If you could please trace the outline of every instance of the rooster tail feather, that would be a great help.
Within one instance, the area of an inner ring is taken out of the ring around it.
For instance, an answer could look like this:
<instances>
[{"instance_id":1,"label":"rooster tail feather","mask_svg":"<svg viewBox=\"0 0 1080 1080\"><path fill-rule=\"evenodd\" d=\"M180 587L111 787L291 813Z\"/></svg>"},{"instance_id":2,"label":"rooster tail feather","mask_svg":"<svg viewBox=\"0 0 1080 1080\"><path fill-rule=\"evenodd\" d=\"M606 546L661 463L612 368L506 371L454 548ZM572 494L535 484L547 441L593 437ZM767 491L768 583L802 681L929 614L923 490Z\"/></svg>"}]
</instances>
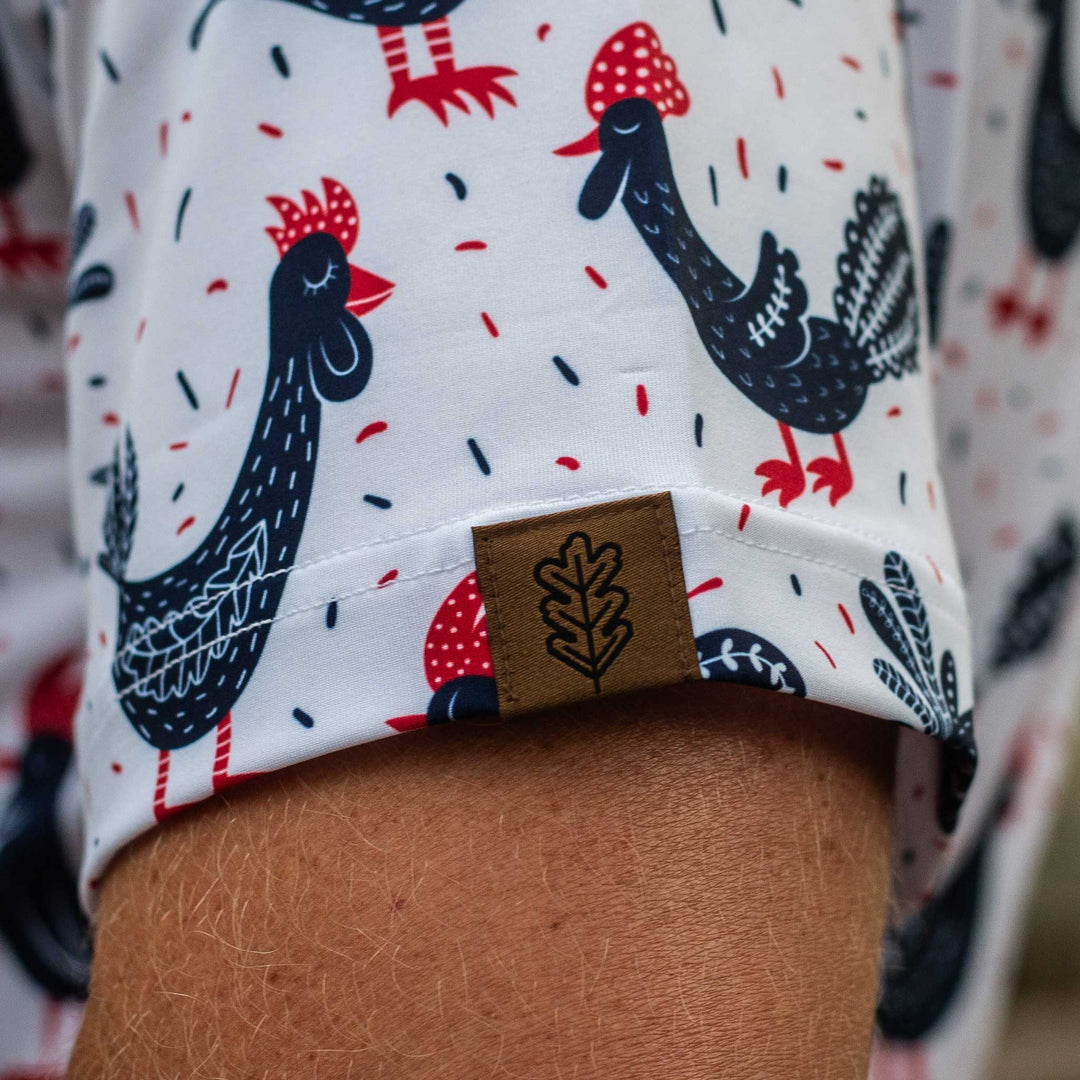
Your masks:
<instances>
[{"instance_id":1,"label":"rooster tail feather","mask_svg":"<svg viewBox=\"0 0 1080 1080\"><path fill-rule=\"evenodd\" d=\"M102 569L119 584L123 580L132 546L137 516L138 493L137 460L133 441L128 428L124 437L124 450L122 458L119 441L114 447L113 459L109 469L109 488L103 525L104 552L99 555L98 562Z\"/></svg>"},{"instance_id":2,"label":"rooster tail feather","mask_svg":"<svg viewBox=\"0 0 1080 1080\"><path fill-rule=\"evenodd\" d=\"M837 259L839 283L833 295L837 320L865 358L873 382L890 375L899 377L918 368L919 316L913 254L899 198L882 178L872 176L868 187L855 196L855 216L845 227L845 248Z\"/></svg>"}]
</instances>

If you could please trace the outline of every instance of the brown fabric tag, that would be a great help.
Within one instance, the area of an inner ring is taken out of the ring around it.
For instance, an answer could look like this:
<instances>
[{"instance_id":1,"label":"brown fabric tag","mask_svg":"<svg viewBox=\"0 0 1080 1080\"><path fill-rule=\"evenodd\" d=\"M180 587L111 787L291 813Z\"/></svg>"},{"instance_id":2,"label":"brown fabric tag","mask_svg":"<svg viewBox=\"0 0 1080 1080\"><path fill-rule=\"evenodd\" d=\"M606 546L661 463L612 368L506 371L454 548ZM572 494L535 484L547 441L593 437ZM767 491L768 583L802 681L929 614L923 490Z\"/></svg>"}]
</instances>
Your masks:
<instances>
[{"instance_id":1,"label":"brown fabric tag","mask_svg":"<svg viewBox=\"0 0 1080 1080\"><path fill-rule=\"evenodd\" d=\"M666 492L473 529L478 579L484 602L501 716L507 716L589 698L700 678L683 577L679 541L670 493Z\"/></svg>"}]
</instances>

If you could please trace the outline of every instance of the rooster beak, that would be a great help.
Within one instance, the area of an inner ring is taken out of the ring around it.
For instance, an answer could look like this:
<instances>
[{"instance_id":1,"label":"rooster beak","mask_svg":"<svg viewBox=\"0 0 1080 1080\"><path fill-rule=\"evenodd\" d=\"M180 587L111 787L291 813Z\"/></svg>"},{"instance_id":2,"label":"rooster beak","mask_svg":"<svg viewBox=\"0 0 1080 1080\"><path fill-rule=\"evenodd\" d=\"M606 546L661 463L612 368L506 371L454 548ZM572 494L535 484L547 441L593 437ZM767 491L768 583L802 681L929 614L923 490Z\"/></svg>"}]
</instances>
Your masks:
<instances>
[{"instance_id":1,"label":"rooster beak","mask_svg":"<svg viewBox=\"0 0 1080 1080\"><path fill-rule=\"evenodd\" d=\"M395 283L350 264L350 292L345 306L352 314L359 317L374 310L390 297L395 287Z\"/></svg>"},{"instance_id":2,"label":"rooster beak","mask_svg":"<svg viewBox=\"0 0 1080 1080\"><path fill-rule=\"evenodd\" d=\"M599 136L599 128L595 128L592 132L580 139L557 149L553 152L560 156L579 156L601 151Z\"/></svg>"}]
</instances>

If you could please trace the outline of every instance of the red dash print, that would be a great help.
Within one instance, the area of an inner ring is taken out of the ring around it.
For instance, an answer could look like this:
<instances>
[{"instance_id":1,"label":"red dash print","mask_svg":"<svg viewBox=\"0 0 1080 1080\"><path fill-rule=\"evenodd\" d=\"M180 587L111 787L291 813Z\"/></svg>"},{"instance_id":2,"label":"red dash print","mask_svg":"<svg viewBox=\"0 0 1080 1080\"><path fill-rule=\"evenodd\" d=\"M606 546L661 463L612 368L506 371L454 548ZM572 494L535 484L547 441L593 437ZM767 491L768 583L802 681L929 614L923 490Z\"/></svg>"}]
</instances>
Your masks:
<instances>
[{"instance_id":1,"label":"red dash print","mask_svg":"<svg viewBox=\"0 0 1080 1080\"><path fill-rule=\"evenodd\" d=\"M274 125L264 122L258 123L258 130L269 137L277 139L282 137L284 133L282 129Z\"/></svg>"},{"instance_id":2,"label":"red dash print","mask_svg":"<svg viewBox=\"0 0 1080 1080\"><path fill-rule=\"evenodd\" d=\"M76 333L70 336L65 344L65 348L68 353L73 352L77 348L81 341L81 335Z\"/></svg>"},{"instance_id":3,"label":"red dash print","mask_svg":"<svg viewBox=\"0 0 1080 1080\"><path fill-rule=\"evenodd\" d=\"M838 172L844 170L845 166L843 161L839 159L823 159L823 166L830 170Z\"/></svg>"},{"instance_id":4,"label":"red dash print","mask_svg":"<svg viewBox=\"0 0 1080 1080\"><path fill-rule=\"evenodd\" d=\"M221 291L226 291L228 288L228 284L227 279L219 278L212 281L207 287L206 292L209 295Z\"/></svg>"},{"instance_id":5,"label":"red dash print","mask_svg":"<svg viewBox=\"0 0 1080 1080\"><path fill-rule=\"evenodd\" d=\"M65 385L65 379L62 371L43 371L39 378L38 383L42 391L46 393L56 393L62 391Z\"/></svg>"},{"instance_id":6,"label":"red dash print","mask_svg":"<svg viewBox=\"0 0 1080 1080\"><path fill-rule=\"evenodd\" d=\"M551 24L545 22L538 27L537 36L541 43L545 41L551 30Z\"/></svg>"},{"instance_id":7,"label":"red dash print","mask_svg":"<svg viewBox=\"0 0 1080 1080\"><path fill-rule=\"evenodd\" d=\"M604 277L590 265L586 265L585 272L590 278L599 288L604 289L608 288L608 283Z\"/></svg>"},{"instance_id":8,"label":"red dash print","mask_svg":"<svg viewBox=\"0 0 1080 1080\"><path fill-rule=\"evenodd\" d=\"M1025 61L1026 55L1026 50L1022 41L1017 36L1009 36L1004 43L1004 53L1008 62L1014 66L1020 66Z\"/></svg>"},{"instance_id":9,"label":"red dash print","mask_svg":"<svg viewBox=\"0 0 1080 1080\"><path fill-rule=\"evenodd\" d=\"M490 316L487 312L481 312L481 317L484 324L491 337L496 338L500 337L498 328Z\"/></svg>"},{"instance_id":10,"label":"red dash print","mask_svg":"<svg viewBox=\"0 0 1080 1080\"><path fill-rule=\"evenodd\" d=\"M943 343L942 348L942 358L946 365L955 368L963 366L967 359L967 353L965 347L961 342L954 340L950 340Z\"/></svg>"},{"instance_id":11,"label":"red dash print","mask_svg":"<svg viewBox=\"0 0 1080 1080\"><path fill-rule=\"evenodd\" d=\"M471 240L459 243L455 246L455 250L461 252L467 251L486 250L488 245L483 241L479 240Z\"/></svg>"},{"instance_id":12,"label":"red dash print","mask_svg":"<svg viewBox=\"0 0 1080 1080\"><path fill-rule=\"evenodd\" d=\"M225 406L226 409L230 408L232 403L233 399L240 375L241 368L236 368L232 377Z\"/></svg>"},{"instance_id":13,"label":"red dash print","mask_svg":"<svg viewBox=\"0 0 1080 1080\"><path fill-rule=\"evenodd\" d=\"M423 714L412 714L386 720L386 724L399 733L414 730L425 727L427 723L427 717Z\"/></svg>"},{"instance_id":14,"label":"red dash print","mask_svg":"<svg viewBox=\"0 0 1080 1080\"><path fill-rule=\"evenodd\" d=\"M999 396L997 391L994 387L987 386L977 389L975 396L975 402L976 410L981 413L986 413L991 412L997 409L999 404Z\"/></svg>"},{"instance_id":15,"label":"red dash print","mask_svg":"<svg viewBox=\"0 0 1080 1080\"><path fill-rule=\"evenodd\" d=\"M576 458L568 456L562 456L556 459L556 464L560 465L571 471L577 471L580 467L580 463Z\"/></svg>"},{"instance_id":16,"label":"red dash print","mask_svg":"<svg viewBox=\"0 0 1080 1080\"><path fill-rule=\"evenodd\" d=\"M773 65L772 70L776 94L779 100L783 100L785 96L785 89L782 77L778 69Z\"/></svg>"},{"instance_id":17,"label":"red dash print","mask_svg":"<svg viewBox=\"0 0 1080 1080\"><path fill-rule=\"evenodd\" d=\"M956 87L958 83L958 77L955 72L939 70L928 72L926 76L926 80L929 85L935 88L952 89Z\"/></svg>"},{"instance_id":18,"label":"red dash print","mask_svg":"<svg viewBox=\"0 0 1080 1080\"><path fill-rule=\"evenodd\" d=\"M169 126L167 121L163 121L159 127L159 145L161 156L166 157L168 150L168 136Z\"/></svg>"},{"instance_id":19,"label":"red dash print","mask_svg":"<svg viewBox=\"0 0 1080 1080\"><path fill-rule=\"evenodd\" d=\"M993 534L991 541L992 547L1001 550L1010 550L1016 547L1019 541L1019 536L1018 531L1013 525L1006 525L997 529Z\"/></svg>"},{"instance_id":20,"label":"red dash print","mask_svg":"<svg viewBox=\"0 0 1080 1080\"><path fill-rule=\"evenodd\" d=\"M927 491L928 499L931 509L936 511L936 495L934 485L932 481L927 481Z\"/></svg>"},{"instance_id":21,"label":"red dash print","mask_svg":"<svg viewBox=\"0 0 1080 1080\"><path fill-rule=\"evenodd\" d=\"M649 403L646 387L642 384L638 384L636 388L636 403L638 412L642 416L648 415Z\"/></svg>"},{"instance_id":22,"label":"red dash print","mask_svg":"<svg viewBox=\"0 0 1080 1080\"><path fill-rule=\"evenodd\" d=\"M141 342L146 328L146 324L147 320L144 318L139 321L135 338L136 343Z\"/></svg>"},{"instance_id":23,"label":"red dash print","mask_svg":"<svg viewBox=\"0 0 1080 1080\"><path fill-rule=\"evenodd\" d=\"M981 228L988 228L994 225L997 219L997 209L993 204L987 203L981 203L974 209L974 220L976 225Z\"/></svg>"},{"instance_id":24,"label":"red dash print","mask_svg":"<svg viewBox=\"0 0 1080 1080\"><path fill-rule=\"evenodd\" d=\"M749 179L747 147L745 138L740 136L737 140L736 147L738 160L740 171L744 179Z\"/></svg>"},{"instance_id":25,"label":"red dash print","mask_svg":"<svg viewBox=\"0 0 1080 1080\"><path fill-rule=\"evenodd\" d=\"M1046 410L1037 415L1035 423L1036 429L1040 435L1050 437L1058 433L1061 427L1061 416L1056 410Z\"/></svg>"},{"instance_id":26,"label":"red dash print","mask_svg":"<svg viewBox=\"0 0 1080 1080\"><path fill-rule=\"evenodd\" d=\"M190 122L192 118L192 114L190 110L185 110L181 116L181 122L186 123Z\"/></svg>"},{"instance_id":27,"label":"red dash print","mask_svg":"<svg viewBox=\"0 0 1080 1080\"><path fill-rule=\"evenodd\" d=\"M181 534L195 523L195 516L189 516L180 524L176 531L177 536Z\"/></svg>"},{"instance_id":28,"label":"red dash print","mask_svg":"<svg viewBox=\"0 0 1080 1080\"><path fill-rule=\"evenodd\" d=\"M108 641L107 635L104 630L99 630L98 635L99 644L103 647L107 647Z\"/></svg>"},{"instance_id":29,"label":"red dash print","mask_svg":"<svg viewBox=\"0 0 1080 1080\"><path fill-rule=\"evenodd\" d=\"M119 774L123 772L122 765L118 762L111 762L111 768L114 773Z\"/></svg>"},{"instance_id":30,"label":"red dash print","mask_svg":"<svg viewBox=\"0 0 1080 1080\"><path fill-rule=\"evenodd\" d=\"M377 587L381 589L393 582L399 575L399 570L395 568L390 570L380 577L377 583Z\"/></svg>"},{"instance_id":31,"label":"red dash print","mask_svg":"<svg viewBox=\"0 0 1080 1080\"><path fill-rule=\"evenodd\" d=\"M849 55L842 55L840 58L841 62L855 71L861 71L862 65L858 59Z\"/></svg>"},{"instance_id":32,"label":"red dash print","mask_svg":"<svg viewBox=\"0 0 1080 1080\"><path fill-rule=\"evenodd\" d=\"M902 411L899 406L893 406L887 410L886 415L891 418L899 417Z\"/></svg>"},{"instance_id":33,"label":"red dash print","mask_svg":"<svg viewBox=\"0 0 1080 1080\"><path fill-rule=\"evenodd\" d=\"M745 527L751 511L749 504L743 504L740 513L738 524L738 531L742 531Z\"/></svg>"},{"instance_id":34,"label":"red dash print","mask_svg":"<svg viewBox=\"0 0 1080 1080\"><path fill-rule=\"evenodd\" d=\"M837 607L850 633L854 635L855 633L855 627L849 613L843 604L844 603L838 603Z\"/></svg>"},{"instance_id":35,"label":"red dash print","mask_svg":"<svg viewBox=\"0 0 1080 1080\"><path fill-rule=\"evenodd\" d=\"M943 577L933 558L929 555L926 555L926 559L932 570L939 584L943 584Z\"/></svg>"},{"instance_id":36,"label":"red dash print","mask_svg":"<svg viewBox=\"0 0 1080 1080\"><path fill-rule=\"evenodd\" d=\"M110 411L102 415L102 423L108 426L118 426L120 421L118 414L114 412Z\"/></svg>"},{"instance_id":37,"label":"red dash print","mask_svg":"<svg viewBox=\"0 0 1080 1080\"><path fill-rule=\"evenodd\" d=\"M834 660L828 651L819 641L815 640L814 643L818 649L822 652L834 670L838 667L837 666Z\"/></svg>"},{"instance_id":38,"label":"red dash print","mask_svg":"<svg viewBox=\"0 0 1080 1080\"><path fill-rule=\"evenodd\" d=\"M713 577L703 582L691 590L687 594L687 600L691 599L706 592L712 591L723 586L723 580L719 577Z\"/></svg>"},{"instance_id":39,"label":"red dash print","mask_svg":"<svg viewBox=\"0 0 1080 1080\"><path fill-rule=\"evenodd\" d=\"M136 198L133 192L127 191L124 195L124 199L128 214L136 231L140 230L140 223Z\"/></svg>"},{"instance_id":40,"label":"red dash print","mask_svg":"<svg viewBox=\"0 0 1080 1080\"><path fill-rule=\"evenodd\" d=\"M388 423L380 420L369 423L360 431L356 437L355 441L358 445L370 437L388 430Z\"/></svg>"},{"instance_id":41,"label":"red dash print","mask_svg":"<svg viewBox=\"0 0 1080 1080\"><path fill-rule=\"evenodd\" d=\"M181 442L176 442L169 445L169 451L177 451L185 449L190 445L187 441L179 441Z\"/></svg>"}]
</instances>

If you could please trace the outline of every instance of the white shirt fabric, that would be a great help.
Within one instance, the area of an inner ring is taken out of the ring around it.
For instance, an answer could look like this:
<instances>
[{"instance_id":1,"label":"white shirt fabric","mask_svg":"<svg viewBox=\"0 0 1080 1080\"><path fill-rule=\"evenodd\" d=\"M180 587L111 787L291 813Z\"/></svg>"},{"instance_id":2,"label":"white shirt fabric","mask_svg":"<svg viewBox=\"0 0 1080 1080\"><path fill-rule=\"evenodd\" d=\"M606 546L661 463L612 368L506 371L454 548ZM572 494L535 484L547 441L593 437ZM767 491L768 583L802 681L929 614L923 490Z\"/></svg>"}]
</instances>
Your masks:
<instances>
[{"instance_id":1,"label":"white shirt fabric","mask_svg":"<svg viewBox=\"0 0 1080 1080\"><path fill-rule=\"evenodd\" d=\"M12 112L29 154L2 191L0 343L0 744L8 858L30 860L27 821L68 847L65 807L81 819L80 893L88 910L110 857L136 834L230 781L492 705L494 688L472 527L671 491L702 675L798 693L905 726L898 750L896 926L888 932L876 1072L881 1076L978 1076L1061 758L1080 628L1069 614L1075 555L1076 306L1066 277L1072 246L1024 264L1005 298L1014 254L1033 246L1022 191L1035 174L1051 232L1066 233L1078 194L1058 162L1074 129L1060 123L1031 151L1031 131L1054 97L1042 76L1060 14L939 1L913 13L885 3L749 0L519 4L481 0L403 5L261 0L159 5L80 0L48 5L49 47L35 5L6 0L0 33ZM0 1019L0 1066L61 1063L85 962L67 929L34 937L20 914L68 887L37 869L40 889L10 903L12 1024ZM65 768L58 727L30 719L30 687L81 644L86 668L75 724L77 771ZM973 701L981 764L957 825L956 813L971 778ZM65 491L58 389L66 383L68 467ZM450 639L453 611L466 611L471 642ZM67 233L70 268L48 244ZM36 1006L29 970L54 1003ZM70 504L75 542L61 543Z\"/></svg>"}]
</instances>

